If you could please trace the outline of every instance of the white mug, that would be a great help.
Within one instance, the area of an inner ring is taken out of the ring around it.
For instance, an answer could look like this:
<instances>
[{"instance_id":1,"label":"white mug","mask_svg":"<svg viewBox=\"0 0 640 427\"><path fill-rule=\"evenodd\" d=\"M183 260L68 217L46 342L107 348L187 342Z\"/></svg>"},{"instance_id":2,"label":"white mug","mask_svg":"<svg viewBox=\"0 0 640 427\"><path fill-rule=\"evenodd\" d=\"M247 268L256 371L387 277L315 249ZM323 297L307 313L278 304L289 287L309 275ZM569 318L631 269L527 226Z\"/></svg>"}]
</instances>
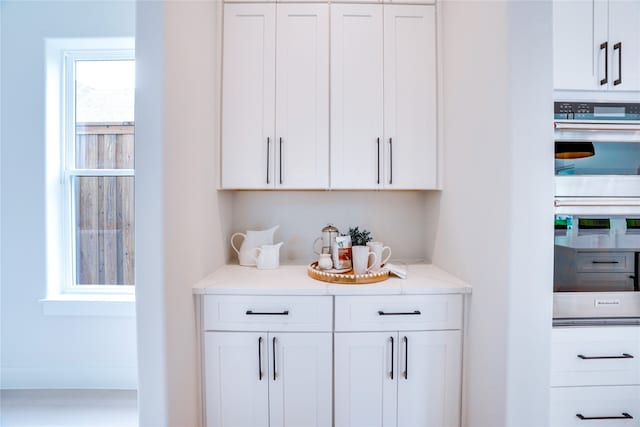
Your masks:
<instances>
[{"instance_id":1,"label":"white mug","mask_svg":"<svg viewBox=\"0 0 640 427\"><path fill-rule=\"evenodd\" d=\"M367 245L373 253L377 254L377 261L373 267L372 271L378 271L381 269L382 265L386 264L389 260L391 256L391 250L389 246L384 246L382 242L368 242ZM386 258L383 258L383 254L385 250L389 250L387 255Z\"/></svg>"},{"instance_id":2,"label":"white mug","mask_svg":"<svg viewBox=\"0 0 640 427\"><path fill-rule=\"evenodd\" d=\"M356 275L364 274L370 272L377 262L377 255L373 252L370 251L369 247L365 246L352 246L352 254L353 270ZM373 262L369 263L371 256L373 256Z\"/></svg>"}]
</instances>

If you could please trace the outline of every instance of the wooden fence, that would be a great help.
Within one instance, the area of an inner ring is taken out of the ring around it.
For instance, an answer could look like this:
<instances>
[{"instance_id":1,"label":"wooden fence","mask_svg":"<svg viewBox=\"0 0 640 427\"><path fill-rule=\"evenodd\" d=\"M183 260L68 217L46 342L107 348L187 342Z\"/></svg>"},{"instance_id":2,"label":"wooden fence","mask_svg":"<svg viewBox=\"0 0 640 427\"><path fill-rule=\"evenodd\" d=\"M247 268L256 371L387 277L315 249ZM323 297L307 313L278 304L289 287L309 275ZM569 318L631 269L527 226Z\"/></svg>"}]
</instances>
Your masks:
<instances>
[{"instance_id":1,"label":"wooden fence","mask_svg":"<svg viewBox=\"0 0 640 427\"><path fill-rule=\"evenodd\" d=\"M76 240L76 284L81 285L134 285L135 281L134 213L134 176L77 176L75 180ZM98 124L82 123L76 127L76 168L87 169L134 169L134 127L133 123L117 124Z\"/></svg>"}]
</instances>

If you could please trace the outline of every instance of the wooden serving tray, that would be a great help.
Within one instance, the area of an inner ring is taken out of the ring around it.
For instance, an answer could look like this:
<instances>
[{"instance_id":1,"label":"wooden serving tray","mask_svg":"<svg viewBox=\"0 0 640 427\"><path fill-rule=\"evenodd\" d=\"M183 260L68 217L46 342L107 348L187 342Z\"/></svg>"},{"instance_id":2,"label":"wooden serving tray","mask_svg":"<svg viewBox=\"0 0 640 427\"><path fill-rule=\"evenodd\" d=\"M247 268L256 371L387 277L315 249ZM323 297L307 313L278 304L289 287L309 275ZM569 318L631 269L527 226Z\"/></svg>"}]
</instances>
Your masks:
<instances>
[{"instance_id":1,"label":"wooden serving tray","mask_svg":"<svg viewBox=\"0 0 640 427\"><path fill-rule=\"evenodd\" d=\"M352 269L344 273L332 273L318 269L317 260L308 265L307 270L308 275L314 279L330 283L349 284L366 284L384 281L389 278L389 271L384 268L377 272L358 275L354 274Z\"/></svg>"}]
</instances>

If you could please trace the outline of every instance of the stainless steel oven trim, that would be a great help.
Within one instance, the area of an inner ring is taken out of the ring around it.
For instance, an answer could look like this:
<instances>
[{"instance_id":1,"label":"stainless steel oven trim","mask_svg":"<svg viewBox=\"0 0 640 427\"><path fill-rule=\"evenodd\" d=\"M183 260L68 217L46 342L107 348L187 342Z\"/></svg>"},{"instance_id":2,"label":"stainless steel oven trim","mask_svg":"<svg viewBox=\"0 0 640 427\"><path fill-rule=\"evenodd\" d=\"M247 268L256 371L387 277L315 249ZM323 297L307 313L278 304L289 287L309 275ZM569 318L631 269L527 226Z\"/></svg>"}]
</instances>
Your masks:
<instances>
[{"instance_id":1,"label":"stainless steel oven trim","mask_svg":"<svg viewBox=\"0 0 640 427\"><path fill-rule=\"evenodd\" d=\"M555 176L555 193L556 197L609 198L640 198L640 175L601 175L597 176Z\"/></svg>"},{"instance_id":2,"label":"stainless steel oven trim","mask_svg":"<svg viewBox=\"0 0 640 427\"><path fill-rule=\"evenodd\" d=\"M606 318L640 318L640 292L554 292L553 299L553 319Z\"/></svg>"}]
</instances>

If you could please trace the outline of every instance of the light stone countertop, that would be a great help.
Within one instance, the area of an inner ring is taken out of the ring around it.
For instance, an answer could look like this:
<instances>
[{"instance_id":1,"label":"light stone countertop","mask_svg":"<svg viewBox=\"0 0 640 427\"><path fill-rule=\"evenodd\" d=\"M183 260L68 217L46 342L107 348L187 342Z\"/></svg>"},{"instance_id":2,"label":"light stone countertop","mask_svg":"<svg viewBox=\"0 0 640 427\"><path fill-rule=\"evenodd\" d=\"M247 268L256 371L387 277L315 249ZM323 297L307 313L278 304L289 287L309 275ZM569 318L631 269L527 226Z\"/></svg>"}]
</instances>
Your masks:
<instances>
[{"instance_id":1,"label":"light stone countertop","mask_svg":"<svg viewBox=\"0 0 640 427\"><path fill-rule=\"evenodd\" d=\"M200 281L193 286L193 293L198 295L209 294L252 295L388 295L411 294L462 294L471 293L471 286L447 272L431 264L408 264L408 279L400 279L392 275L387 280L377 283L357 285L351 284L337 284L320 281L307 276L307 265L282 265L276 270L259 270L254 267L235 265L225 265Z\"/></svg>"}]
</instances>

